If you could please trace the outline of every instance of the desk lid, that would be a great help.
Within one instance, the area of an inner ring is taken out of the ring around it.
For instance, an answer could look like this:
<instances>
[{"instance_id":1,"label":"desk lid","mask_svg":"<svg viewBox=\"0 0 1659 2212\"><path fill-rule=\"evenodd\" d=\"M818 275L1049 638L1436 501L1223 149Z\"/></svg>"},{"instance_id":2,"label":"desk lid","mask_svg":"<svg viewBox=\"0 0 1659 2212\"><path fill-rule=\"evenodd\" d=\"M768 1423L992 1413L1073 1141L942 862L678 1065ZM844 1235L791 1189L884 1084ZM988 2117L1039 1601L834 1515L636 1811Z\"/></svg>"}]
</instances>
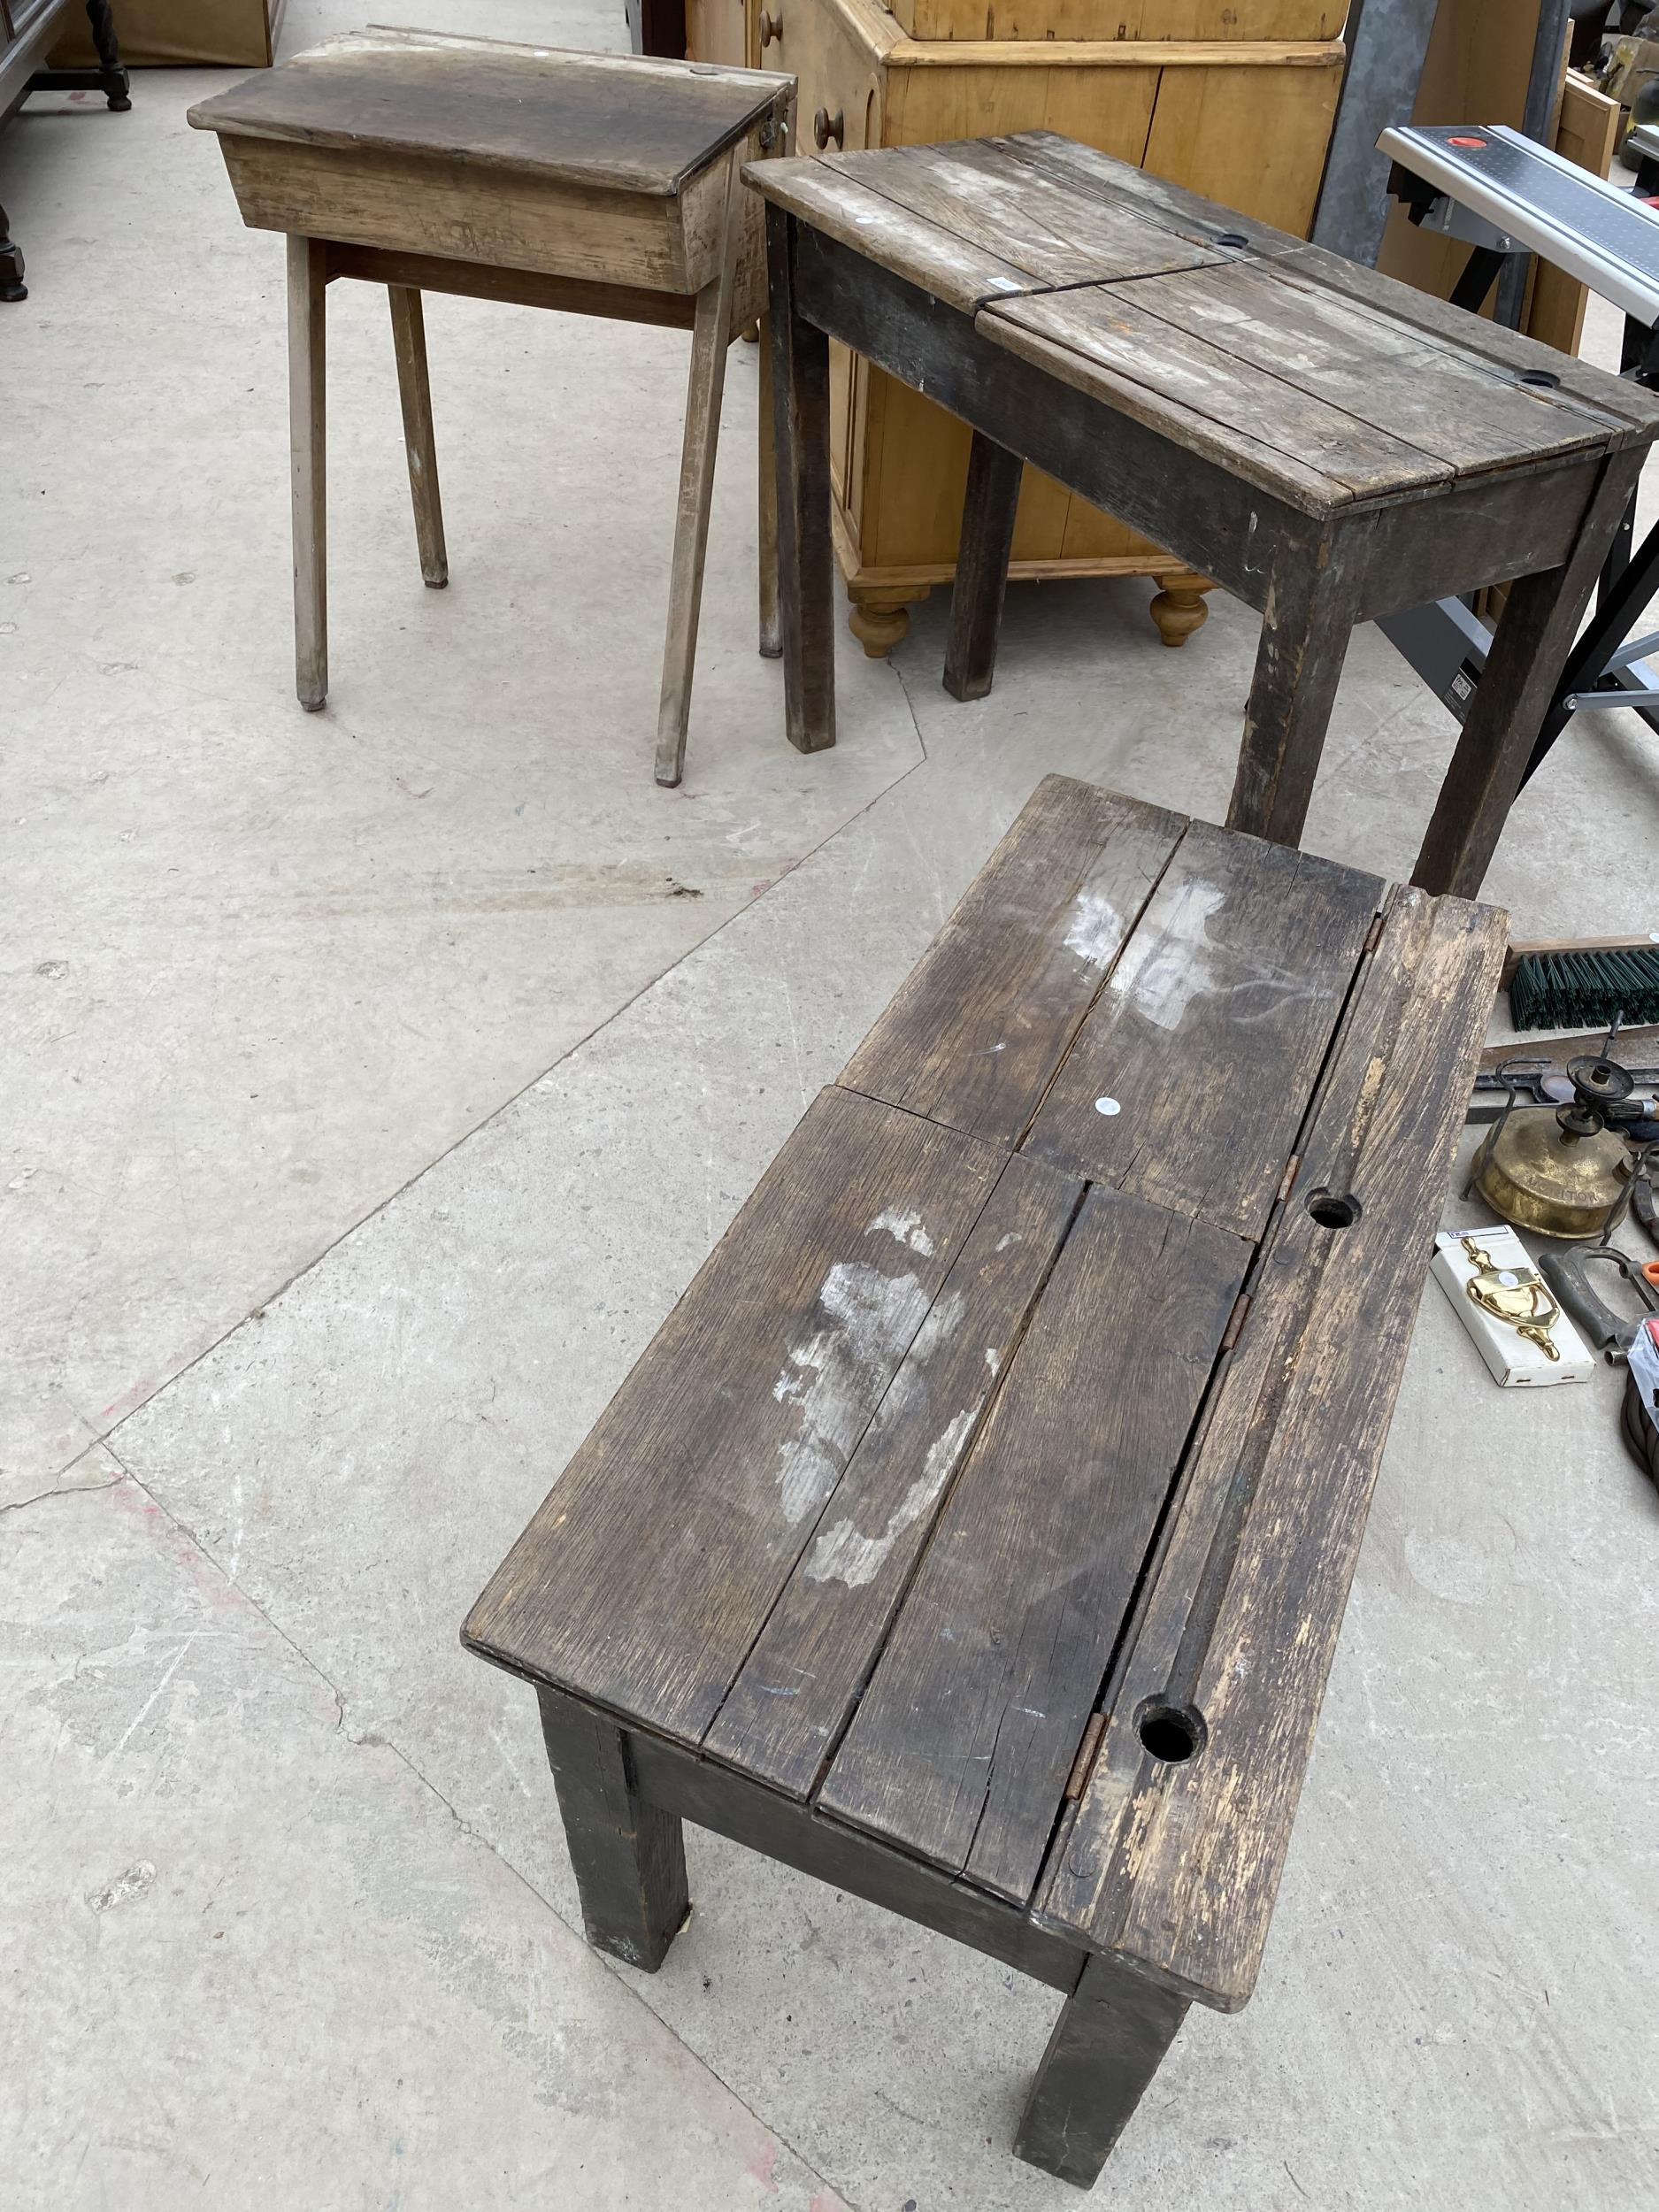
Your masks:
<instances>
[{"instance_id":1,"label":"desk lid","mask_svg":"<svg viewBox=\"0 0 1659 2212\"><path fill-rule=\"evenodd\" d=\"M385 27L373 27L331 39L192 107L187 119L194 127L339 149L376 149L495 168L527 171L599 188L668 197L792 88L793 80L781 74L641 57L590 53Z\"/></svg>"},{"instance_id":2,"label":"desk lid","mask_svg":"<svg viewBox=\"0 0 1659 2212\"><path fill-rule=\"evenodd\" d=\"M1659 434L1659 396L1051 132L1025 132L1003 138L750 164L750 185L810 227L972 319L977 334L1304 511L1322 515L1347 506L1417 497L1468 479L1594 456Z\"/></svg>"}]
</instances>

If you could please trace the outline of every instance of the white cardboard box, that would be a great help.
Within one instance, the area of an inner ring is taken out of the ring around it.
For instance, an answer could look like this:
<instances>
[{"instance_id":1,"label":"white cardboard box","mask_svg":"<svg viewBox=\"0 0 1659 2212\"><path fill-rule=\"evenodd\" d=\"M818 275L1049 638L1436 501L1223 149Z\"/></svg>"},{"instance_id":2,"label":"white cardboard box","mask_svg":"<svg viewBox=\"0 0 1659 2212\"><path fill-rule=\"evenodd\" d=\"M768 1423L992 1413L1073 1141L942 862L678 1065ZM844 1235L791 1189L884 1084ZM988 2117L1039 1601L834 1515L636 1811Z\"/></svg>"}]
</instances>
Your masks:
<instances>
[{"instance_id":1,"label":"white cardboard box","mask_svg":"<svg viewBox=\"0 0 1659 2212\"><path fill-rule=\"evenodd\" d=\"M1469 1235L1499 1271L1536 1275L1535 1265L1513 1227L1497 1225L1464 1231L1440 1232L1432 1271L1456 1310L1500 1386L1533 1386L1589 1379L1597 1363L1568 1316L1558 1314L1548 1332L1560 1356L1553 1362L1542 1348L1521 1334L1517 1328L1486 1311L1468 1296L1466 1286L1481 1270L1464 1250L1463 1237ZM1543 1296L1553 1297L1544 1284Z\"/></svg>"}]
</instances>

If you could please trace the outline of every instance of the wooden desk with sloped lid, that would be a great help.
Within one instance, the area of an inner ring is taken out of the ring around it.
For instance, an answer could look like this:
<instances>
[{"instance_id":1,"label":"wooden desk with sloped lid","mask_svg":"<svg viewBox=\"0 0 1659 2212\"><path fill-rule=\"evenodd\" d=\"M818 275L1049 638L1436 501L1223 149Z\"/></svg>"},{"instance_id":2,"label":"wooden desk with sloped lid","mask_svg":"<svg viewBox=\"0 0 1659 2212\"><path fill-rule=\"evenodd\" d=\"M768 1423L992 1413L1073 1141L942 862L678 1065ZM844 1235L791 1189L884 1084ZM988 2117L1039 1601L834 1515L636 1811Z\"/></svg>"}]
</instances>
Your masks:
<instances>
[{"instance_id":1,"label":"wooden desk with sloped lid","mask_svg":"<svg viewBox=\"0 0 1659 2212\"><path fill-rule=\"evenodd\" d=\"M974 430L946 662L946 687L964 699L990 690L1021 467L1025 461L1129 523L1263 615L1229 826L1292 844L1300 839L1350 633L1356 623L1516 578L1422 847L1414 879L1429 889L1471 895L1479 888L1597 573L1659 424L1659 396L1048 131L994 138L767 162L745 173L767 202L787 702L791 741L808 749L834 742L826 378L833 338L962 418Z\"/></svg>"},{"instance_id":2,"label":"wooden desk with sloped lid","mask_svg":"<svg viewBox=\"0 0 1659 2212\"><path fill-rule=\"evenodd\" d=\"M764 289L759 212L736 180L745 157L783 149L795 81L780 74L373 26L330 39L190 108L188 121L218 134L245 223L288 234L296 691L308 711L323 708L327 694L325 372L326 286L342 278L385 283L389 296L419 552L425 582L442 588L449 577L428 379L422 293L434 291L690 330L692 344L656 760L657 780L675 786L682 776L726 354L730 341L760 312ZM776 651L770 443L763 439L760 580L762 650Z\"/></svg>"},{"instance_id":3,"label":"wooden desk with sloped lid","mask_svg":"<svg viewBox=\"0 0 1659 2212\"><path fill-rule=\"evenodd\" d=\"M1193 1999L1231 2010L1249 1995L1505 939L1503 918L1056 777L1044 782L840 1079L819 1095L472 1609L465 1642L536 1685L590 1941L640 1967L658 1966L687 1907L680 1822L688 1817L961 1939L1067 1993L1018 2144L1034 2163L1090 2182Z\"/></svg>"}]
</instances>

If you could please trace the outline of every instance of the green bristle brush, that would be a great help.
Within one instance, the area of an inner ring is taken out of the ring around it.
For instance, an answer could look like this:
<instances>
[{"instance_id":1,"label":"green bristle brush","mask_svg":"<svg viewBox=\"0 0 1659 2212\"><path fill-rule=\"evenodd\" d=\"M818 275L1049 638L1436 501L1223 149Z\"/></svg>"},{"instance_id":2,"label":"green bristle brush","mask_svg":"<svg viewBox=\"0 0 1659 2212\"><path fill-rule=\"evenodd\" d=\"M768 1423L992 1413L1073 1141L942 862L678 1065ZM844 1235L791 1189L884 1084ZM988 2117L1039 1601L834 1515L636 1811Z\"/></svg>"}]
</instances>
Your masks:
<instances>
[{"instance_id":1,"label":"green bristle brush","mask_svg":"<svg viewBox=\"0 0 1659 2212\"><path fill-rule=\"evenodd\" d=\"M1511 1023L1517 1031L1607 1028L1616 1018L1631 1026L1659 1023L1659 932L1646 937L1511 945L1504 972Z\"/></svg>"}]
</instances>

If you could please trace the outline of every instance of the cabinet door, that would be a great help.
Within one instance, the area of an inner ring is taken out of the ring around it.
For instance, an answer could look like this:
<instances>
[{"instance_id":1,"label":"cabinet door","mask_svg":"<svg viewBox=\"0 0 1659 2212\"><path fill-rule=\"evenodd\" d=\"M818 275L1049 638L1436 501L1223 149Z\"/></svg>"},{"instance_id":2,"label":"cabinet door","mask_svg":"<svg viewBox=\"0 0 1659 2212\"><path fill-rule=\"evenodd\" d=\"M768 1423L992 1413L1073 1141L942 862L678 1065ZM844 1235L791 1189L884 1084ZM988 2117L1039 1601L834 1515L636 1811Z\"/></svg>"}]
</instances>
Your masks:
<instances>
[{"instance_id":1,"label":"cabinet door","mask_svg":"<svg viewBox=\"0 0 1659 2212\"><path fill-rule=\"evenodd\" d=\"M689 59L741 67L749 65L749 47L744 0L685 0L686 51Z\"/></svg>"},{"instance_id":2,"label":"cabinet door","mask_svg":"<svg viewBox=\"0 0 1659 2212\"><path fill-rule=\"evenodd\" d=\"M1029 61L894 68L885 142L915 144L1041 128L1069 136L1137 166L1143 159L1163 73L1157 66L1102 60L1099 65L1033 65ZM866 559L885 568L955 563L970 441L966 427L910 389L882 378L871 396L871 440L879 439L881 490L864 540ZM1085 504L1048 475L1028 465L1023 478L1010 559L1027 572L1060 567L1066 560L1130 560L1147 546L1127 526Z\"/></svg>"},{"instance_id":3,"label":"cabinet door","mask_svg":"<svg viewBox=\"0 0 1659 2212\"><path fill-rule=\"evenodd\" d=\"M782 26L759 55L762 66L790 72L798 79L795 151L810 154L816 150L815 119L820 109L829 121L840 116L841 150L853 152L880 142L881 80L879 47L896 35L870 36L870 28L832 0L749 0ZM833 486L856 538L860 530L864 411L870 375L868 365L835 343L831 349L831 453Z\"/></svg>"},{"instance_id":4,"label":"cabinet door","mask_svg":"<svg viewBox=\"0 0 1659 2212\"><path fill-rule=\"evenodd\" d=\"M1312 218L1341 80L1341 49L1332 48L1317 65L1227 65L1225 61L1164 69L1142 165L1156 174L1294 234L1305 235Z\"/></svg>"},{"instance_id":5,"label":"cabinet door","mask_svg":"<svg viewBox=\"0 0 1659 2212\"><path fill-rule=\"evenodd\" d=\"M1197 59L1160 66L1145 46L1132 58L1072 56L1048 65L979 59L891 68L884 143L910 144L1041 127L1067 135L1294 232L1305 232L1318 187L1340 77L1341 49L1332 45L1313 59L1227 65L1225 45ZM966 428L907 388L872 375L868 396L868 495L860 546L865 564L890 572L954 563L969 443ZM1024 475L1011 559L1029 574L1082 565L1158 565L1156 549L1133 530L1029 466Z\"/></svg>"},{"instance_id":6,"label":"cabinet door","mask_svg":"<svg viewBox=\"0 0 1659 2212\"><path fill-rule=\"evenodd\" d=\"M1304 235L1313 215L1340 80L1340 49L1333 49L1318 65L1225 65L1225 49L1217 60L1164 69L1141 163L1145 169L1294 234ZM1087 559L1148 553L1148 542L1125 525L1078 497L1071 498L1062 546L1067 558Z\"/></svg>"}]
</instances>

